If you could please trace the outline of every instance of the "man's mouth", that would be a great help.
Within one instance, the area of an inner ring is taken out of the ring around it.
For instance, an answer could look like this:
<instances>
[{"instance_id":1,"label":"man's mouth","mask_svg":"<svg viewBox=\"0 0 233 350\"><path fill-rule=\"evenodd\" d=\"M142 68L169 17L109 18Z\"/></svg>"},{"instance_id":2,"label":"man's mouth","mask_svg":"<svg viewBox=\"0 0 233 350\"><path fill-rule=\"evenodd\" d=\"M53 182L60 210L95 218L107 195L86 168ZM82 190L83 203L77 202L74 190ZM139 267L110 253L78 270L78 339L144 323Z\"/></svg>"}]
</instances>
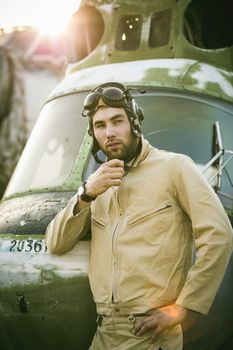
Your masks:
<instances>
[{"instance_id":1,"label":"man's mouth","mask_svg":"<svg viewBox=\"0 0 233 350\"><path fill-rule=\"evenodd\" d=\"M107 142L106 146L107 148L111 148L111 149L119 146L120 145L122 144L118 141L113 141L111 142Z\"/></svg>"}]
</instances>

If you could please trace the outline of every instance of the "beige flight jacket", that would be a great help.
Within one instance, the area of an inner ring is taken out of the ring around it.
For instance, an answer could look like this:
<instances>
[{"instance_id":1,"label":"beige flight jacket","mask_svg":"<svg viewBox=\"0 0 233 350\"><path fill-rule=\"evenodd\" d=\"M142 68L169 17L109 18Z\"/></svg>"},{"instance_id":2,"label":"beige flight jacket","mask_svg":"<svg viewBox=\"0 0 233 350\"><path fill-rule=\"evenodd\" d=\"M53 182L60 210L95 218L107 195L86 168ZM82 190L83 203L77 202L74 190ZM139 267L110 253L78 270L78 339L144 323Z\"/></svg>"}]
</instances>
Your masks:
<instances>
[{"instance_id":1,"label":"beige flight jacket","mask_svg":"<svg viewBox=\"0 0 233 350\"><path fill-rule=\"evenodd\" d=\"M92 201L91 208L86 208L73 216L73 209L78 197L74 196L48 226L46 234L46 242L50 253L61 254L73 248L77 241L85 235L91 225L92 236L89 269L89 279L98 313L110 314L113 308L118 310L120 314L144 313L151 309L172 303L176 303L194 311L207 314L222 280L232 251L233 243L233 234L231 225L220 201L195 164L187 156L159 150L151 146L146 140L142 138L142 150L138 157L131 163L119 187L112 187Z\"/></svg>"}]
</instances>

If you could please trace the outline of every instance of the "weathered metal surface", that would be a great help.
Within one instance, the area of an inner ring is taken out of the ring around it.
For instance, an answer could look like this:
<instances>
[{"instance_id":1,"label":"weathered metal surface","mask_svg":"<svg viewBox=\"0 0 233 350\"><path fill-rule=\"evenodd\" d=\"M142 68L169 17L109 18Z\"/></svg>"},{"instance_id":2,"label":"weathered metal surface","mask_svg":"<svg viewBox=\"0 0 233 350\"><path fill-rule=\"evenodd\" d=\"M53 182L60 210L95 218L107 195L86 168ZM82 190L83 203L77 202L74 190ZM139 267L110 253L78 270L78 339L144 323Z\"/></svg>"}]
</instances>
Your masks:
<instances>
[{"instance_id":1,"label":"weathered metal surface","mask_svg":"<svg viewBox=\"0 0 233 350\"><path fill-rule=\"evenodd\" d=\"M205 14L206 18L214 17L215 24L211 22L212 32L218 24L222 28L230 25L231 18L229 14L230 10L230 5L229 1L222 1L221 5L211 0L205 0L205 2L194 0L167 0L163 1L157 0L152 0L139 1L128 0L102 1L85 0L81 2L80 11L77 12L77 20L85 23L88 29L86 32L82 31L80 35L86 35L88 38L86 45L88 46L88 41L95 40L96 32L98 29L95 22L88 22L89 9L94 8L96 12L96 16L101 16L104 23L104 27L101 39L96 43L94 52L89 52L86 58L73 66L76 71L87 67L116 62L123 62L137 60L168 57L173 58L180 58L195 59L202 62L212 64L223 68L232 69L232 41L225 47L211 49L195 45L194 41L198 35L202 35L208 28L199 28L201 15ZM142 23L139 46L133 50L125 48L124 50L116 49L116 37L121 19L127 16L142 16ZM169 38L166 44L156 47L150 46L151 22L155 14L159 14L167 9L172 12ZM190 5L196 5L191 7L191 16L195 22L189 24L186 15L186 11ZM184 28L189 31L193 41L189 42L184 34ZM216 33L216 37L224 36L225 31L220 31ZM216 10L216 6L219 6L219 11ZM195 11L199 8L199 12Z\"/></svg>"},{"instance_id":2,"label":"weathered metal surface","mask_svg":"<svg viewBox=\"0 0 233 350\"><path fill-rule=\"evenodd\" d=\"M100 84L104 81L120 81L128 85L169 89L175 89L179 91L188 91L202 94L208 96L218 97L228 101L233 102L233 72L219 68L193 60L185 59L153 59L151 60L144 60L129 62L104 65L84 69L75 73L71 74L53 90L48 99L49 100L68 93L73 93L82 90L89 90Z\"/></svg>"},{"instance_id":3,"label":"weathered metal surface","mask_svg":"<svg viewBox=\"0 0 233 350\"><path fill-rule=\"evenodd\" d=\"M67 192L63 193L59 192L51 192L47 193L38 193L21 196L1 202L0 230L0 234L30 235L40 234L44 235L47 226L57 212L63 208L73 193Z\"/></svg>"},{"instance_id":4,"label":"weathered metal surface","mask_svg":"<svg viewBox=\"0 0 233 350\"><path fill-rule=\"evenodd\" d=\"M1 290L0 319L1 350L16 350L20 349L25 350L34 349L55 350L86 350L88 349L96 327L96 321L95 307L92 298L87 277L79 275L78 277L70 278L62 278L55 280L43 285L38 283L25 286L21 285Z\"/></svg>"}]
</instances>

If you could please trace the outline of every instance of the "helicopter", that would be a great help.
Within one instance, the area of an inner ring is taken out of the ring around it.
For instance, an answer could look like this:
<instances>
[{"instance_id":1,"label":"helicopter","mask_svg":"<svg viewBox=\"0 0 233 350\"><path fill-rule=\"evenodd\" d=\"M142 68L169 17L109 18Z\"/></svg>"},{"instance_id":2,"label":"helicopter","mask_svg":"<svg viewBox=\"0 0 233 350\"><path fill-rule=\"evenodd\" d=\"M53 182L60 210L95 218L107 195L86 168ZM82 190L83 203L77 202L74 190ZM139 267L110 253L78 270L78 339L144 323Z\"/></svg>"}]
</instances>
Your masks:
<instances>
[{"instance_id":1,"label":"helicopter","mask_svg":"<svg viewBox=\"0 0 233 350\"><path fill-rule=\"evenodd\" d=\"M130 88L135 99L144 111L145 119L142 125L142 132L154 147L186 154L194 160L218 195L233 225L233 105L232 38L229 1L191 0L138 1L134 0L83 0L71 21L70 28L78 60L68 66L66 76L52 91L47 98L6 190L0 205L0 337L2 350L33 350L88 349L96 328L96 313L87 275L90 250L90 235L77 243L72 250L60 256L50 255L45 244L44 237L47 225L77 191L78 187L98 167L91 155L92 140L87 131L87 121L81 114L85 97L92 89L104 82L120 82ZM232 258L209 314L194 325L184 325L184 350L229 350L233 348L233 262Z\"/></svg>"}]
</instances>

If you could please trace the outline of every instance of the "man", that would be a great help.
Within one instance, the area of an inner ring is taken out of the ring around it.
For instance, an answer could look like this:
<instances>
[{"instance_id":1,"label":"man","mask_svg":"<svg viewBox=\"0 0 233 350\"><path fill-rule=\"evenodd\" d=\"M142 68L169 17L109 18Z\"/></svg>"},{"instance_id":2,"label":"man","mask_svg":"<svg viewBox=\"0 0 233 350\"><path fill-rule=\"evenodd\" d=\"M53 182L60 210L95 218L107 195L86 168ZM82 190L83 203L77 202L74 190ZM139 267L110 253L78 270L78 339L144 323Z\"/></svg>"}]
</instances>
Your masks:
<instances>
[{"instance_id":1,"label":"man","mask_svg":"<svg viewBox=\"0 0 233 350\"><path fill-rule=\"evenodd\" d=\"M98 87L85 99L83 115L89 117L89 132L93 138L92 154L101 165L80 188L78 192L48 226L46 237L47 246L52 253L61 254L71 249L80 238L84 236L91 226L92 233L89 277L98 315L98 328L90 349L94 350L129 349L182 350L182 333L180 323L191 313L207 314L223 277L232 249L232 230L229 221L217 196L194 164L187 156L158 150L150 145L141 134L142 109L138 107L128 89L117 83L107 83ZM106 162L101 162L98 153L101 148L107 158ZM196 250L195 260L193 264L193 242Z\"/></svg>"}]
</instances>

